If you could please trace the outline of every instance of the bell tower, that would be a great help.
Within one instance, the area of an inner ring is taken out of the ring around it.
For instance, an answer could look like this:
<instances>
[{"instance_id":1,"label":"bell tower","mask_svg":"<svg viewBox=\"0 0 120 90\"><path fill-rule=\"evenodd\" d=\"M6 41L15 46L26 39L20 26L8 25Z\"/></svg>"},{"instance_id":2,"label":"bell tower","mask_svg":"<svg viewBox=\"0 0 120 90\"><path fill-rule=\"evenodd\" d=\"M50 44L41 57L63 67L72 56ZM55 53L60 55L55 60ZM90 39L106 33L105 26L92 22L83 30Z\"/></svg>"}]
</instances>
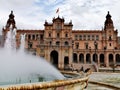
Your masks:
<instances>
[{"instance_id":1,"label":"bell tower","mask_svg":"<svg viewBox=\"0 0 120 90\"><path fill-rule=\"evenodd\" d=\"M109 15L109 10L107 16L106 14L106 19L104 24L104 28L105 30L110 29L114 29L113 21L112 21L110 13Z\"/></svg>"},{"instance_id":2,"label":"bell tower","mask_svg":"<svg viewBox=\"0 0 120 90\"><path fill-rule=\"evenodd\" d=\"M12 26L12 30L16 28L16 27L15 23L16 25L14 18L13 12L12 10L9 16L9 19L7 20L6 29L10 28L11 24Z\"/></svg>"},{"instance_id":3,"label":"bell tower","mask_svg":"<svg viewBox=\"0 0 120 90\"><path fill-rule=\"evenodd\" d=\"M116 42L114 42L118 39L116 38L117 34L115 29L114 31L114 26L113 22L111 18L112 17L109 12L109 10L106 16L106 19L104 25L104 34L103 35L104 39L104 43L103 41L104 45L104 48L109 49L114 49L116 46Z\"/></svg>"}]
</instances>

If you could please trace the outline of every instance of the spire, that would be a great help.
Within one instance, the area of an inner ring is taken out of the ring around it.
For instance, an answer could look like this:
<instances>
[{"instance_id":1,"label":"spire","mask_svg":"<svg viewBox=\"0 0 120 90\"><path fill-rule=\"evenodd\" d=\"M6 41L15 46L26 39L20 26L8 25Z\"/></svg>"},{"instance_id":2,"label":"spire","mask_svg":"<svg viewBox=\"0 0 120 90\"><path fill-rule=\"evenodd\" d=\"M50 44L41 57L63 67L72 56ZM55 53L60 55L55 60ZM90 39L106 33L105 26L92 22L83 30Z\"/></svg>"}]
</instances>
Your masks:
<instances>
[{"instance_id":1,"label":"spire","mask_svg":"<svg viewBox=\"0 0 120 90\"><path fill-rule=\"evenodd\" d=\"M109 14L109 10L108 13L106 16L106 18L111 18L111 15Z\"/></svg>"},{"instance_id":2,"label":"spire","mask_svg":"<svg viewBox=\"0 0 120 90\"><path fill-rule=\"evenodd\" d=\"M106 16L106 19L104 25L104 29L110 28L114 28L112 18L111 20L111 16L109 12L109 10Z\"/></svg>"},{"instance_id":3,"label":"spire","mask_svg":"<svg viewBox=\"0 0 120 90\"><path fill-rule=\"evenodd\" d=\"M6 28L10 28L10 25L12 25L12 29L16 28L14 17L15 17L13 13L13 12L12 10L9 16L9 19L7 21Z\"/></svg>"}]
</instances>

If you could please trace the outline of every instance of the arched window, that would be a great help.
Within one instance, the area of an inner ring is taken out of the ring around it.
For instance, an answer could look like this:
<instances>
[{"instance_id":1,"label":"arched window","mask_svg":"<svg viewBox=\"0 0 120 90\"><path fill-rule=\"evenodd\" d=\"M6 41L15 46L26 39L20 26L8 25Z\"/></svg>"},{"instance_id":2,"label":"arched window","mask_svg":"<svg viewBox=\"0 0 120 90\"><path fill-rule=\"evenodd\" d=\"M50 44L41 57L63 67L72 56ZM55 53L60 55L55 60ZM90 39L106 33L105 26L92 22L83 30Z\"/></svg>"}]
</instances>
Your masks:
<instances>
[{"instance_id":1,"label":"arched window","mask_svg":"<svg viewBox=\"0 0 120 90\"><path fill-rule=\"evenodd\" d=\"M79 38L79 40L82 40L82 35L80 35Z\"/></svg>"},{"instance_id":2,"label":"arched window","mask_svg":"<svg viewBox=\"0 0 120 90\"><path fill-rule=\"evenodd\" d=\"M66 32L65 37L68 37L68 34Z\"/></svg>"},{"instance_id":3,"label":"arched window","mask_svg":"<svg viewBox=\"0 0 120 90\"><path fill-rule=\"evenodd\" d=\"M57 32L57 38L61 37L60 36L59 32L58 34Z\"/></svg>"},{"instance_id":4,"label":"arched window","mask_svg":"<svg viewBox=\"0 0 120 90\"><path fill-rule=\"evenodd\" d=\"M66 40L64 44L66 45L64 46L66 46L70 45L69 44Z\"/></svg>"},{"instance_id":5,"label":"arched window","mask_svg":"<svg viewBox=\"0 0 120 90\"><path fill-rule=\"evenodd\" d=\"M90 54L86 54L86 63L90 63L91 62L91 58Z\"/></svg>"},{"instance_id":6,"label":"arched window","mask_svg":"<svg viewBox=\"0 0 120 90\"><path fill-rule=\"evenodd\" d=\"M113 54L109 54L109 64L111 67L114 63L113 58Z\"/></svg>"},{"instance_id":7,"label":"arched window","mask_svg":"<svg viewBox=\"0 0 120 90\"><path fill-rule=\"evenodd\" d=\"M75 35L75 40L79 39L78 38L78 35Z\"/></svg>"},{"instance_id":8,"label":"arched window","mask_svg":"<svg viewBox=\"0 0 120 90\"><path fill-rule=\"evenodd\" d=\"M77 54L75 53L73 53L73 62L76 63L77 63Z\"/></svg>"},{"instance_id":9,"label":"arched window","mask_svg":"<svg viewBox=\"0 0 120 90\"><path fill-rule=\"evenodd\" d=\"M35 35L32 35L32 40L35 40Z\"/></svg>"},{"instance_id":10,"label":"arched window","mask_svg":"<svg viewBox=\"0 0 120 90\"><path fill-rule=\"evenodd\" d=\"M59 40L58 42L57 40L56 45L59 46L60 44Z\"/></svg>"},{"instance_id":11,"label":"arched window","mask_svg":"<svg viewBox=\"0 0 120 90\"><path fill-rule=\"evenodd\" d=\"M29 41L31 39L31 35L29 33L28 37Z\"/></svg>"},{"instance_id":12,"label":"arched window","mask_svg":"<svg viewBox=\"0 0 120 90\"><path fill-rule=\"evenodd\" d=\"M104 54L100 54L100 66L105 66L104 59Z\"/></svg>"},{"instance_id":13,"label":"arched window","mask_svg":"<svg viewBox=\"0 0 120 90\"><path fill-rule=\"evenodd\" d=\"M51 33L49 32L48 36L51 37Z\"/></svg>"},{"instance_id":14,"label":"arched window","mask_svg":"<svg viewBox=\"0 0 120 90\"><path fill-rule=\"evenodd\" d=\"M84 56L85 55L81 54L80 53L79 58L80 63L84 63Z\"/></svg>"}]
</instances>

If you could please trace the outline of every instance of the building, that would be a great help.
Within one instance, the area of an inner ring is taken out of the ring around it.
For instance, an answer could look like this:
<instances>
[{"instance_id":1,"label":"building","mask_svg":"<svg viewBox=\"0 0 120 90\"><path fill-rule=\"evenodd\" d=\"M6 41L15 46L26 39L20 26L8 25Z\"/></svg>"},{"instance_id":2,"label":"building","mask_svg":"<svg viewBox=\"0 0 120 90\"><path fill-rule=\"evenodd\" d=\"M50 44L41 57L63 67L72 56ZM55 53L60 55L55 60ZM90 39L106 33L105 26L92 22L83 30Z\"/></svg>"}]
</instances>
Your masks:
<instances>
[{"instance_id":1,"label":"building","mask_svg":"<svg viewBox=\"0 0 120 90\"><path fill-rule=\"evenodd\" d=\"M12 29L16 29L17 30L16 41L16 45L18 49L20 45L20 35L22 34L26 34L25 39L25 47L28 51L33 53L35 55L40 56L44 58L60 69L64 69L66 66L71 65L77 66L86 65L93 65L94 63L98 65L100 67L109 67L115 65L120 65L120 38L118 35L118 30L115 30L114 28L114 24L111 18L111 16L109 12L107 13L105 22L104 23L104 28L103 28L99 30L73 30L72 28L73 26L72 21L65 23L65 22L64 18L60 18L59 15L57 18L53 18L52 23L45 21L43 30L25 30L17 29L16 26L14 16L12 11L11 14L10 13L9 18L5 27L4 29L3 27L3 32L4 40L7 32L8 31L9 31L11 25L12 27Z\"/></svg>"}]
</instances>

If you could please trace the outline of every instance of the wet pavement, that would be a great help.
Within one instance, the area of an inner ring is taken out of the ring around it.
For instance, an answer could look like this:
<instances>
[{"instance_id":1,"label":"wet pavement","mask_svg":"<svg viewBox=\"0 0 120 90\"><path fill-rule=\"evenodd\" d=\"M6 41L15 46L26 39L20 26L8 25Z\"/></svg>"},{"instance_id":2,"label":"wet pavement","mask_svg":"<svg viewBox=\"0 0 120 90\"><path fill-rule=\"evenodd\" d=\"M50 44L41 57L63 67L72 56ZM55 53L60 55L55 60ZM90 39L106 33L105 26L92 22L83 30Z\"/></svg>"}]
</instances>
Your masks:
<instances>
[{"instance_id":1,"label":"wet pavement","mask_svg":"<svg viewBox=\"0 0 120 90\"><path fill-rule=\"evenodd\" d=\"M103 73L99 72L95 73L96 72L92 73L89 77L90 77L89 80L101 82L105 83L119 87L120 87L120 73L111 73L101 72Z\"/></svg>"},{"instance_id":2,"label":"wet pavement","mask_svg":"<svg viewBox=\"0 0 120 90\"><path fill-rule=\"evenodd\" d=\"M120 73L113 73L99 72L94 72L89 76L89 80L93 81L100 82L112 85L119 87L120 87ZM116 89L111 89L111 88L99 85L91 84L89 83L87 88L84 90L114 90Z\"/></svg>"},{"instance_id":3,"label":"wet pavement","mask_svg":"<svg viewBox=\"0 0 120 90\"><path fill-rule=\"evenodd\" d=\"M88 84L88 87L85 89L83 90L114 90L106 87L93 84Z\"/></svg>"}]
</instances>

